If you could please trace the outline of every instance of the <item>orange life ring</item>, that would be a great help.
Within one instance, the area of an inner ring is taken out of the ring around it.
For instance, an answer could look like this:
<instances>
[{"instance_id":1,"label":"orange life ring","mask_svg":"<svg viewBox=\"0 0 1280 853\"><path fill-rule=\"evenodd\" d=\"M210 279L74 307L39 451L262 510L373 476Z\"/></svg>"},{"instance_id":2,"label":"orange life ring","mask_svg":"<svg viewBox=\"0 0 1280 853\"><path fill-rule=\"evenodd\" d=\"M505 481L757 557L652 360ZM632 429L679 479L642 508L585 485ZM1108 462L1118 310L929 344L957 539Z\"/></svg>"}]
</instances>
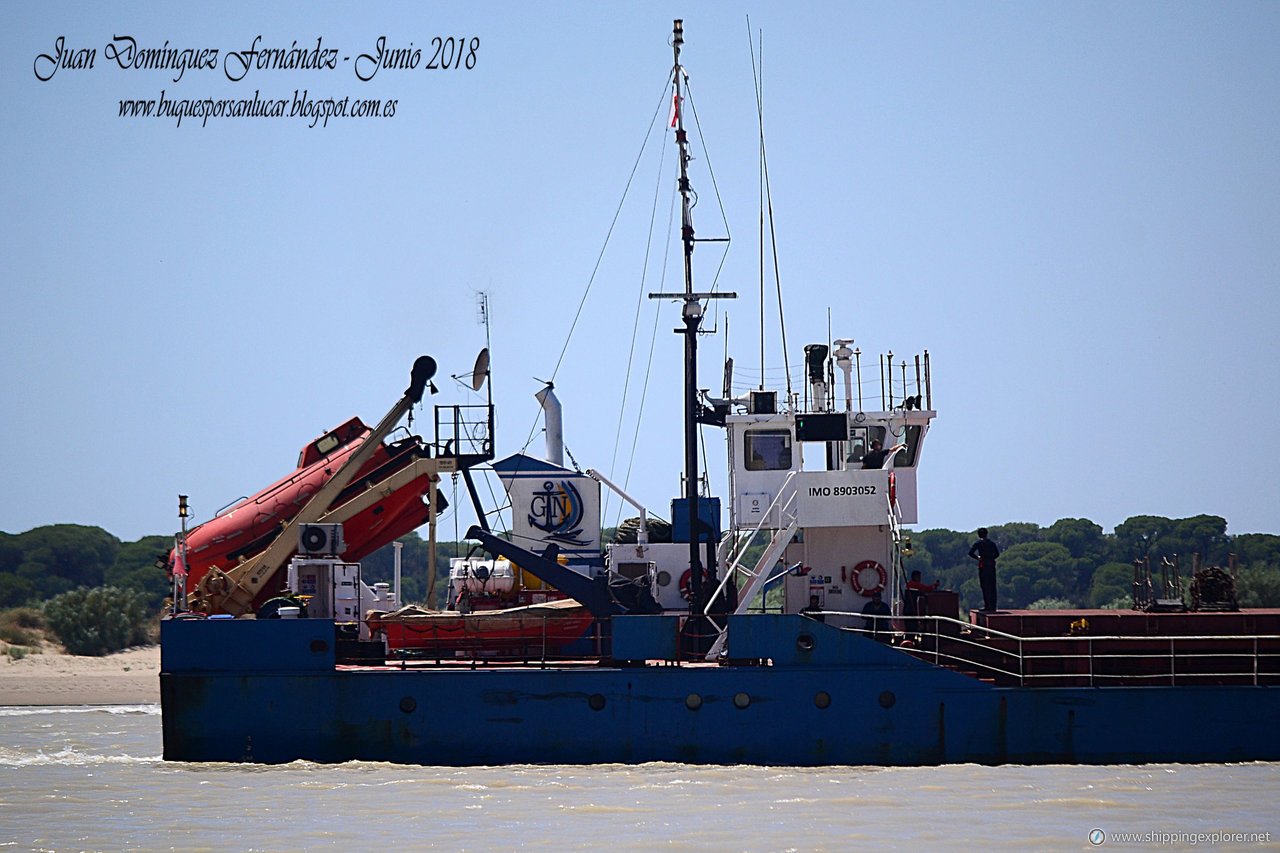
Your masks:
<instances>
[{"instance_id":1,"label":"orange life ring","mask_svg":"<svg viewBox=\"0 0 1280 853\"><path fill-rule=\"evenodd\" d=\"M692 570L688 569L681 575L679 583L679 589L681 597L686 601L692 601L692 590L691 586Z\"/></svg>"},{"instance_id":2,"label":"orange life ring","mask_svg":"<svg viewBox=\"0 0 1280 853\"><path fill-rule=\"evenodd\" d=\"M856 565L850 575L850 583L853 590L859 595L870 596L875 593L883 591L887 583L888 577L886 568L874 560L866 560ZM871 578L867 576L873 572L875 573L875 582L871 584Z\"/></svg>"}]
</instances>

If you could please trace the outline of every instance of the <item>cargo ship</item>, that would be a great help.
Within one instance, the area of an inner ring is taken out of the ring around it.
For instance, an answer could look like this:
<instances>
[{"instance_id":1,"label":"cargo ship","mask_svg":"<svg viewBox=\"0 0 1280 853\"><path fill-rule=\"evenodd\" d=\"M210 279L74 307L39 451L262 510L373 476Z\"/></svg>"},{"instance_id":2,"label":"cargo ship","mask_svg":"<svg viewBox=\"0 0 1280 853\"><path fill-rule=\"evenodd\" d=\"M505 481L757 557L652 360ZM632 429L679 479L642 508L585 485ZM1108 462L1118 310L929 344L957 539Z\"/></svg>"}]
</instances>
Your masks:
<instances>
[{"instance_id":1,"label":"cargo ship","mask_svg":"<svg viewBox=\"0 0 1280 853\"><path fill-rule=\"evenodd\" d=\"M675 22L672 124L679 157L685 290L652 295L681 305L685 356L683 493L671 502L670 536L656 536L644 507L597 472L567 469L558 455L550 410L546 459L520 454L492 463L512 502L512 529L502 537L480 524L467 531L493 570L504 561L571 603L509 629L522 639L497 653L461 637L466 613L425 615L433 641L393 648L389 635L414 630L369 592L344 547L334 504L369 462L354 451L259 551L219 570L226 582L189 584L181 536L169 563L175 582L174 613L161 625L163 750L167 760L253 762L366 760L439 765L676 762L781 765L1217 762L1280 760L1280 611L1236 609L1227 589L1193 599L1196 611L1164 595L1136 595L1131 611L961 611L957 593L911 585L908 526L917 523L917 475L935 412L929 354L883 367L880 397L864 400L861 353L849 338L805 346L803 393L758 388L735 396L728 380L719 398L697 389L697 343L706 303L734 294L694 290L691 260L695 245L681 89L683 28ZM418 442L409 483L425 476L427 524L435 531L434 476L492 460L491 429L480 452L463 452L461 431ZM723 428L728 485L725 502L701 492L699 426ZM633 541L600 542L600 489L611 488L642 511ZM360 442L371 453L422 393L435 364L419 359L408 391ZM553 643L569 612L582 635ZM436 425L460 419L457 407L436 406ZM279 601L304 587L311 592L299 608ZM479 418L492 426L492 404Z\"/></svg>"}]
</instances>

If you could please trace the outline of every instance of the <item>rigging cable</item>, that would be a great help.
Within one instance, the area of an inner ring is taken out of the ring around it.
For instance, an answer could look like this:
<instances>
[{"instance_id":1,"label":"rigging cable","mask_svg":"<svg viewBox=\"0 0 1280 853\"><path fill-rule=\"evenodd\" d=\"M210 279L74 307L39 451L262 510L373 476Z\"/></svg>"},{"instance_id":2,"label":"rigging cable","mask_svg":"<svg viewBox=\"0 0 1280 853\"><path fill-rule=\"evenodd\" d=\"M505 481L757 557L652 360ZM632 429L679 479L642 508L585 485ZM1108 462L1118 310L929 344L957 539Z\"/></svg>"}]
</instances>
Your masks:
<instances>
[{"instance_id":1,"label":"rigging cable","mask_svg":"<svg viewBox=\"0 0 1280 853\"><path fill-rule=\"evenodd\" d=\"M614 476L623 423L626 413L626 406L635 354L635 347L642 306L645 301L645 284L653 242L655 220L660 191L663 181L662 167L665 162L666 146L660 146L660 159L649 223L649 231L646 244L629 348L627 366L619 409L619 417L609 469L610 476ZM607 518L609 504L613 497L612 490L606 490L604 514ZM621 515L621 501L618 514Z\"/></svg>"},{"instance_id":2,"label":"rigging cable","mask_svg":"<svg viewBox=\"0 0 1280 853\"><path fill-rule=\"evenodd\" d=\"M775 226L772 207L771 190L768 173L766 149L764 137L761 85L757 78L756 85L759 127L760 131L760 153L764 184L764 190L767 206L772 254L777 295L781 341L784 358L784 365L787 350L784 314L783 310ZM786 380L788 400L792 393L792 384L790 370L788 366ZM755 75L755 56L753 50L753 79Z\"/></svg>"},{"instance_id":3,"label":"rigging cable","mask_svg":"<svg viewBox=\"0 0 1280 853\"><path fill-rule=\"evenodd\" d=\"M760 143L759 210L758 250L760 330L759 335L761 382L760 391L765 390L763 379L766 368L765 300L764 279L764 245L765 204L764 189L765 176L764 169L764 146L762 92L763 50L761 31L760 38L760 62L757 70L755 45L751 43L751 31L749 15L746 16L750 51L752 60L753 82L755 86Z\"/></svg>"},{"instance_id":4,"label":"rigging cable","mask_svg":"<svg viewBox=\"0 0 1280 853\"><path fill-rule=\"evenodd\" d=\"M647 391L652 370L652 361L656 347L657 333L661 315L660 306L654 305L654 322L651 333L648 357L638 410L623 486L624 491L628 488L641 426L641 420L647 395ZM667 240L664 255L659 290L664 289L666 276L669 266L670 249L673 241ZM672 192L667 233L671 232L677 207L676 202L679 193ZM622 508L620 504L617 516L621 516Z\"/></svg>"},{"instance_id":5,"label":"rigging cable","mask_svg":"<svg viewBox=\"0 0 1280 853\"><path fill-rule=\"evenodd\" d=\"M617 207L576 312L565 339L562 349L549 380L553 383L558 373L583 310L626 199L631 185L663 106L667 104L667 93L672 77L668 74L663 85L662 93L627 181ZM536 413L528 437L522 449L527 450L537 432L537 423L542 414Z\"/></svg>"},{"instance_id":6,"label":"rigging cable","mask_svg":"<svg viewBox=\"0 0 1280 853\"><path fill-rule=\"evenodd\" d=\"M562 362L596 276L630 188L661 109L666 100L665 93L671 77L668 77L668 81L664 84L663 97L651 121L643 143L624 188L623 196L620 200L595 263L590 277L581 299L561 352L550 379L554 381Z\"/></svg>"},{"instance_id":7,"label":"rigging cable","mask_svg":"<svg viewBox=\"0 0 1280 853\"><path fill-rule=\"evenodd\" d=\"M725 247L715 274L710 291L717 292L719 278L727 259L728 247L731 237L727 216L710 161L710 154L707 148L705 138L702 133L692 92L686 74L685 81L685 99L689 105L702 147L703 155L706 161L708 172L718 203L725 231L725 236L716 242L725 242Z\"/></svg>"}]
</instances>

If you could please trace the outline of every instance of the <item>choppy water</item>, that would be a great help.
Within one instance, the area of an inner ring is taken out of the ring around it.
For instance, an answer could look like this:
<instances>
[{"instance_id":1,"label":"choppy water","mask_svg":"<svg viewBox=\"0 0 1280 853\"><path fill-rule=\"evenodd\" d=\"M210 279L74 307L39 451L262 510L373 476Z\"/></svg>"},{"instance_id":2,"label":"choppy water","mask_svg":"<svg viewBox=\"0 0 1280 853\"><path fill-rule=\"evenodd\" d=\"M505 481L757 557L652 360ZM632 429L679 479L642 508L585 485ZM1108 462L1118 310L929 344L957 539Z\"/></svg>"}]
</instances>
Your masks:
<instances>
[{"instance_id":1,"label":"choppy water","mask_svg":"<svg viewBox=\"0 0 1280 853\"><path fill-rule=\"evenodd\" d=\"M445 768L355 762L333 766L300 762L282 766L170 763L162 761L158 705L82 708L0 708L0 850L299 850L312 848L490 850L846 850L864 848L926 850L972 848L1078 849L1198 846L1242 850L1280 849L1280 764L1206 765L891 768L849 767L808 768L708 767L675 764ZM1093 830L1158 834L1133 845L1108 835L1100 846L1089 843ZM1270 840L1215 840L1214 833L1270 833Z\"/></svg>"}]
</instances>

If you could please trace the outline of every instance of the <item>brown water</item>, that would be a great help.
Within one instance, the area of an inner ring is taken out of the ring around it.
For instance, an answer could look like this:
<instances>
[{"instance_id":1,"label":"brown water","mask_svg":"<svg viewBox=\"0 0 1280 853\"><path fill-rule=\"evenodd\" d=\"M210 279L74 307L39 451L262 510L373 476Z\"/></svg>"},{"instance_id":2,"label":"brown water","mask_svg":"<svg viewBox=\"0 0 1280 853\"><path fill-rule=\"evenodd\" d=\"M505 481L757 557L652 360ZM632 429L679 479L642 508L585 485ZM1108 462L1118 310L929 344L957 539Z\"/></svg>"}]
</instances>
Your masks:
<instances>
[{"instance_id":1,"label":"brown water","mask_svg":"<svg viewBox=\"0 0 1280 853\"><path fill-rule=\"evenodd\" d=\"M706 767L675 764L445 768L356 762L340 765L293 764L281 766L170 763L162 761L159 707L147 705L92 708L0 708L0 850L211 850L393 849L496 850L845 850L865 848L921 850L1015 848L1044 850L1139 849L1280 849L1280 764L992 767L965 765L924 768L827 767L823 768ZM1136 833L1137 843L1121 841L1113 833ZM1094 828L1105 834L1100 845L1089 842ZM1262 838L1232 838L1236 833L1259 834Z\"/></svg>"}]
</instances>

